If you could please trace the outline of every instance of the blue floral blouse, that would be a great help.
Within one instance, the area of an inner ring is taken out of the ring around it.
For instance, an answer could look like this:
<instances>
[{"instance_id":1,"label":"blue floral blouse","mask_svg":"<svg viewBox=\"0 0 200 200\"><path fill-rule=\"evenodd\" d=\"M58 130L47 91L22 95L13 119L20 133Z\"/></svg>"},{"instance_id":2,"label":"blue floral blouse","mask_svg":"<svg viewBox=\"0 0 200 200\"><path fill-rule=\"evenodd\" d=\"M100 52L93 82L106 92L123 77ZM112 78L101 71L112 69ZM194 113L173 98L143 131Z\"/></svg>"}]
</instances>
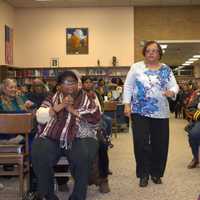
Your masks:
<instances>
[{"instance_id":1,"label":"blue floral blouse","mask_svg":"<svg viewBox=\"0 0 200 200\"><path fill-rule=\"evenodd\" d=\"M168 102L167 97L163 95L163 91L170 90L177 94L179 89L171 68L164 64L157 70L152 70L146 67L144 61L142 61L132 65L130 71L128 72L124 86L123 103L131 103L132 113L137 113L143 116L154 118L169 118L169 106Z\"/></svg>"}]
</instances>

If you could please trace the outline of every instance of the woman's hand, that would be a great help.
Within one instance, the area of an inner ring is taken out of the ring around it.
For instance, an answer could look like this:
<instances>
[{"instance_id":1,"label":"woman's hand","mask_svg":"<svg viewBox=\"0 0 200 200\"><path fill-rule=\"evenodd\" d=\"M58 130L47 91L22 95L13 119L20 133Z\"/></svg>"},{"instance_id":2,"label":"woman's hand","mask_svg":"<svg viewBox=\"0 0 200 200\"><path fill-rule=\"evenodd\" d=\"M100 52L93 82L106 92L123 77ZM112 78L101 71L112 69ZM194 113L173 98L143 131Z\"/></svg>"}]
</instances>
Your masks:
<instances>
[{"instance_id":1,"label":"woman's hand","mask_svg":"<svg viewBox=\"0 0 200 200\"><path fill-rule=\"evenodd\" d=\"M162 94L167 97L172 97L170 98L175 97L175 93L173 91L167 90Z\"/></svg>"},{"instance_id":2,"label":"woman's hand","mask_svg":"<svg viewBox=\"0 0 200 200\"><path fill-rule=\"evenodd\" d=\"M69 112L73 115L74 115L79 118L80 118L80 116L77 110L74 109L72 105L68 105L66 108L68 112Z\"/></svg>"},{"instance_id":3,"label":"woman's hand","mask_svg":"<svg viewBox=\"0 0 200 200\"><path fill-rule=\"evenodd\" d=\"M131 108L130 104L125 104L124 107L124 115L128 117L132 116L131 115Z\"/></svg>"}]
</instances>

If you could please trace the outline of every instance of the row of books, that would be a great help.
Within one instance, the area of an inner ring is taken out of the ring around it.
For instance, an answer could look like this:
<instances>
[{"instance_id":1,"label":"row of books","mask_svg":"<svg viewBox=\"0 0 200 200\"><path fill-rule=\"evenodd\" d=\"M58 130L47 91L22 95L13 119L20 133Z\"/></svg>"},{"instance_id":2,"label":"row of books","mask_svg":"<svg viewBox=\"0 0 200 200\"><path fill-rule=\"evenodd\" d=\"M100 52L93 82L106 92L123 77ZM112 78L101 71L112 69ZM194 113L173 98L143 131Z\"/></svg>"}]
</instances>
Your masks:
<instances>
[{"instance_id":1,"label":"row of books","mask_svg":"<svg viewBox=\"0 0 200 200\"><path fill-rule=\"evenodd\" d=\"M35 69L37 70L31 69L28 69L24 70L9 70L8 72L8 76L11 77L23 78L28 77L55 77L57 75L58 71L54 69L40 69L42 70Z\"/></svg>"},{"instance_id":2,"label":"row of books","mask_svg":"<svg viewBox=\"0 0 200 200\"><path fill-rule=\"evenodd\" d=\"M41 68L43 69L22 69L12 70L14 69L8 70L8 77L17 78L31 78L40 77L47 78L56 77L58 73L63 71L67 69L68 68L51 69L47 69ZM76 71L78 71L82 76L86 75L99 76L126 76L129 69L127 68L114 69L108 68L102 68L98 67L100 68L77 68Z\"/></svg>"}]
</instances>

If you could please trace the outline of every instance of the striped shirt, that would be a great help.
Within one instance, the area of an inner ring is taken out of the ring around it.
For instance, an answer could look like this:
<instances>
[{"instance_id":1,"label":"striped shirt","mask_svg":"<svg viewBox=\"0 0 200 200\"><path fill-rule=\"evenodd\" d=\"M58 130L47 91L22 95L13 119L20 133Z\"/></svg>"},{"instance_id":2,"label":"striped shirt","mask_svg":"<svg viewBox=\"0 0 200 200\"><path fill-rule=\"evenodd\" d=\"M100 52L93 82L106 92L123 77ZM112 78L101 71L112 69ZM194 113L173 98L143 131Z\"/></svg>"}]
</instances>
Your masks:
<instances>
[{"instance_id":1,"label":"striped shirt","mask_svg":"<svg viewBox=\"0 0 200 200\"><path fill-rule=\"evenodd\" d=\"M66 109L62 109L61 111L57 112L55 116L50 118L50 120L44 125L40 124L38 133L39 137L47 137L56 140L60 140L61 148L66 148L71 142L74 138L80 138L89 137L96 138L96 134L98 126L98 123L100 119L100 112L98 107L92 99L87 96L86 92L81 89L75 99L74 108L79 112L80 118L77 117L68 112ZM47 97L45 101L42 103L41 107L45 108L49 108L61 103L63 100L63 94L58 92L51 96Z\"/></svg>"}]
</instances>

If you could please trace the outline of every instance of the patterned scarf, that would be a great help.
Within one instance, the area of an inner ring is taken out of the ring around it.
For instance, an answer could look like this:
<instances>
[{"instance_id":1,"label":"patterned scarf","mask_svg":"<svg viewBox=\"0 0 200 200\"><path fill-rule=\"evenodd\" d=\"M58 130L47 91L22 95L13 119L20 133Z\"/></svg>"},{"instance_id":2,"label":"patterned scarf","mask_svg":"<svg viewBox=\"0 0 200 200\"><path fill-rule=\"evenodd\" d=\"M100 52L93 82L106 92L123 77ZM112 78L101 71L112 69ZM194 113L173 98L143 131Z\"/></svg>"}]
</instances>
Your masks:
<instances>
[{"instance_id":1,"label":"patterned scarf","mask_svg":"<svg viewBox=\"0 0 200 200\"><path fill-rule=\"evenodd\" d=\"M97 125L100 119L100 113L97 106L95 104L87 95L83 90L80 90L77 95L75 99L74 105L74 109L75 109L81 114L82 118L80 119L76 117L70 113L65 109L63 109L59 112L46 124L40 136L42 137L47 136L53 139L60 140L60 146L63 148L67 148L67 147L72 141L75 137L90 137L93 133L94 137L96 132L88 130L88 134L85 135L85 130L81 133L79 132L83 130L83 122L80 121L84 121L87 125L88 124L92 125L92 127ZM63 101L63 94L58 92L53 95L53 97L49 97L45 100L41 106L43 107L47 107L52 106L59 104Z\"/></svg>"}]
</instances>

